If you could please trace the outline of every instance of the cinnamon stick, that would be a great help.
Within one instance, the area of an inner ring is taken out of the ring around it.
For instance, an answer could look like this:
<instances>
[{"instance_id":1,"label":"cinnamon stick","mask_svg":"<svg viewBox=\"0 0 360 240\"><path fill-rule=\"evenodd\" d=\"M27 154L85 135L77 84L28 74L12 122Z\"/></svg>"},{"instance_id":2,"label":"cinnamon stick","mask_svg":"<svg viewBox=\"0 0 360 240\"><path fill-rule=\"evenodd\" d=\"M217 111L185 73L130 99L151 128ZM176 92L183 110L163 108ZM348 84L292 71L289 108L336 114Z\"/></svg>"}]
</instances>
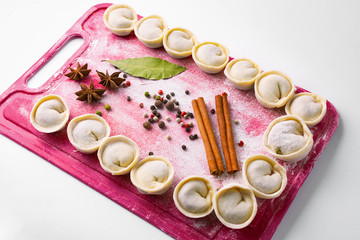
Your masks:
<instances>
[{"instance_id":1,"label":"cinnamon stick","mask_svg":"<svg viewBox=\"0 0 360 240\"><path fill-rule=\"evenodd\" d=\"M200 111L197 100L195 99L193 100L192 101L192 105L199 130L204 146L210 172L213 175L217 175L220 173L219 172L215 159L211 146L206 130L204 124Z\"/></svg>"},{"instance_id":2,"label":"cinnamon stick","mask_svg":"<svg viewBox=\"0 0 360 240\"><path fill-rule=\"evenodd\" d=\"M217 166L219 171L218 174L221 175L225 170L222 161L218 146L217 145L214 133L211 124L207 111L207 110L203 97L199 97L197 100L202 119L204 124L207 135L209 139L212 151L214 155Z\"/></svg>"},{"instance_id":3,"label":"cinnamon stick","mask_svg":"<svg viewBox=\"0 0 360 240\"><path fill-rule=\"evenodd\" d=\"M226 167L228 173L232 173L232 169L231 164L229 149L227 139L226 124L225 119L223 106L222 97L221 95L216 95L215 98L215 102L217 117L220 135L221 143L225 160Z\"/></svg>"},{"instance_id":4,"label":"cinnamon stick","mask_svg":"<svg viewBox=\"0 0 360 240\"><path fill-rule=\"evenodd\" d=\"M240 170L239 169L239 168L237 159L233 137L232 125L231 120L229 108L227 98L227 94L223 94L222 97L223 107L225 120L226 128L226 133L228 146L229 150L231 166L231 172L234 173Z\"/></svg>"}]
</instances>

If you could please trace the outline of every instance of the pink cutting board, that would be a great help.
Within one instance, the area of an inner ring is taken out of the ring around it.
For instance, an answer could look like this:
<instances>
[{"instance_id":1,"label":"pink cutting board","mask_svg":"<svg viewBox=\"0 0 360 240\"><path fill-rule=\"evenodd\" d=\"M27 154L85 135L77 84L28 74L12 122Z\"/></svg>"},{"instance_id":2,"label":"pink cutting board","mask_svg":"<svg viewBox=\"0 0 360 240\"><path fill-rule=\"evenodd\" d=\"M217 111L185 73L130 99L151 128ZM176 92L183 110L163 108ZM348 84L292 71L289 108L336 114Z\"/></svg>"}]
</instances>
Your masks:
<instances>
[{"instance_id":1,"label":"pink cutting board","mask_svg":"<svg viewBox=\"0 0 360 240\"><path fill-rule=\"evenodd\" d=\"M257 199L259 209L254 221L243 230L233 230L222 225L213 213L201 219L191 219L184 216L176 209L172 199L173 189L180 180L189 175L199 175L207 177L217 189L228 183L235 182L242 183L241 171L233 175L225 174L219 177L210 176L201 139L193 141L189 140L189 134L199 134L194 118L185 121L195 123L195 127L188 134L176 123L174 114L164 110L160 111L163 117L170 116L171 120L163 131L154 124L151 131L143 129L144 112L150 113L149 107L154 103L153 99L147 99L143 92L148 91L153 94L161 89L166 93L174 92L182 110L192 112L191 100L202 95L209 109L215 108L214 96L227 91L232 118L240 121L239 125L233 125L235 142L242 140L245 144L241 147L236 146L240 166L247 157L256 154L267 154L262 145L262 136L269 123L275 118L285 114L283 109L266 109L257 102L253 91L246 92L236 89L228 82L223 74L210 75L200 71L191 58L177 60L170 57L163 48L151 49L140 43L133 33L126 37L120 37L113 34L104 26L102 17L105 10L110 4L100 4L89 9L57 43L5 92L0 97L0 132L11 139L40 156L140 217L177 239L270 239L309 173L336 129L338 124L339 117L333 105L327 101L328 110L323 120L311 130L314 137L314 146L309 156L294 165L279 161L287 170L288 184L281 196L272 200ZM111 126L111 135L121 134L130 137L139 145L141 158L145 157L150 151L168 158L174 166L175 172L172 187L162 196L141 195L130 182L129 175L121 176L113 176L102 170L95 154L87 155L80 153L69 143L65 129L57 133L49 134L38 133L29 122L29 114L34 104L43 96L56 93L65 99L71 111L70 119L86 113L93 113L97 110L102 110L104 118ZM106 59L114 60L152 55L186 67L186 71L168 80L151 81L128 76L131 86L127 88L120 88L115 91L107 90L100 102L91 105L85 102L77 101L74 92L80 90L79 82L73 81L63 75L69 71L70 66L75 67L77 62L83 64L87 63L92 70L89 76L80 82L89 85L91 79L97 88L102 88L95 70L114 72L115 70L110 64L100 61ZM78 51L42 86L36 89L27 88L26 82L35 73L72 37L82 37L85 41ZM219 135L216 116L209 114L219 143ZM112 110L108 112L102 108L106 104L111 104ZM184 143L187 147L186 152L180 148ZM145 104L143 110L138 106L141 102ZM297 92L306 91L297 86ZM165 139L168 134L172 136L171 140ZM131 97L131 102L126 101L127 96ZM189 90L190 94L186 95L184 90Z\"/></svg>"}]
</instances>

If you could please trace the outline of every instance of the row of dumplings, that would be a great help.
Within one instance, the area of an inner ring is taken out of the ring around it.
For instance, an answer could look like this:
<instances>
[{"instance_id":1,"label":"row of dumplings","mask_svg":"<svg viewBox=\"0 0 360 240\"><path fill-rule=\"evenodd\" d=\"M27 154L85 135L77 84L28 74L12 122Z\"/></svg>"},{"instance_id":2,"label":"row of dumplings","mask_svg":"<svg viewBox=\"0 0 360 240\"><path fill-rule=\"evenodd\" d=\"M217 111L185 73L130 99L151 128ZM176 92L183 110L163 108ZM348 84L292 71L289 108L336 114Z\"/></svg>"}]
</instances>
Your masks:
<instances>
[{"instance_id":1,"label":"row of dumplings","mask_svg":"<svg viewBox=\"0 0 360 240\"><path fill-rule=\"evenodd\" d=\"M223 187L216 193L210 181L203 177L199 176L189 176L180 181L175 188L173 195L174 202L179 211L189 218L200 218L208 215L214 210L217 217L224 225L230 228L239 229L246 227L252 222L257 212L257 202L255 197L266 199L270 199L278 197L283 191L287 184L287 179L286 170L278 163L274 160L264 155L255 155L246 159L243 165L242 171L243 175L243 179L247 187L237 183L231 183Z\"/></svg>"},{"instance_id":2,"label":"row of dumplings","mask_svg":"<svg viewBox=\"0 0 360 240\"><path fill-rule=\"evenodd\" d=\"M268 108L278 108L286 105L285 110L288 115L294 115L303 119L310 128L320 122L326 113L326 100L318 95L311 93L302 93L294 95L295 87L293 83L289 77L283 73L278 71L270 71L262 72L261 68L255 63L249 59L244 58L238 59L234 59L229 62L229 50L223 45L213 42L205 42L199 43L192 32L183 28L175 28L169 29L165 21L162 17L155 15L148 16L138 20L137 14L130 6L122 4L114 4L107 8L103 16L104 22L110 31L117 35L125 36L134 31L138 39L146 46L152 48L157 48L163 46L169 55L175 58L183 58L192 55L194 61L200 69L208 73L217 73L221 71L225 68L224 73L229 81L236 87L242 90L249 90L254 88L256 98L261 105Z\"/></svg>"},{"instance_id":3,"label":"row of dumplings","mask_svg":"<svg viewBox=\"0 0 360 240\"><path fill-rule=\"evenodd\" d=\"M132 183L141 193L154 194L162 194L170 187L174 173L172 165L166 158L159 156L148 156L139 162L139 150L138 146L134 141L127 137L122 135L110 136L110 126L103 118L95 114L86 114L74 118L70 121L67 127L67 133L70 143L79 151L86 154L90 154L96 152L101 166L105 171L115 175L122 175L130 173L130 178ZM57 95L47 95L39 100L34 106L30 115L30 121L35 128L40 132L49 133L60 131L64 128L69 119L70 111L64 99Z\"/></svg>"}]
</instances>

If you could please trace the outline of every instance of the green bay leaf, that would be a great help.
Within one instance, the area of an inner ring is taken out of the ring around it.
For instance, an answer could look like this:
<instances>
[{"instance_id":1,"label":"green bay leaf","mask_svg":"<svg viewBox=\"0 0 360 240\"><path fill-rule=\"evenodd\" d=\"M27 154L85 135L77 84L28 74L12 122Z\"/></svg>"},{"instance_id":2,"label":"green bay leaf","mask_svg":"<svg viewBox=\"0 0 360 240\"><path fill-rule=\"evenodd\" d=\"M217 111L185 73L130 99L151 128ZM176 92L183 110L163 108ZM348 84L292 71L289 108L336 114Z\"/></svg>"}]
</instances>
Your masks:
<instances>
[{"instance_id":1,"label":"green bay leaf","mask_svg":"<svg viewBox=\"0 0 360 240\"><path fill-rule=\"evenodd\" d=\"M186 68L182 66L171 63L163 59L158 58L154 57L143 57L139 58L130 58L122 60L106 60L111 64L124 72L136 77L140 77L153 80L157 80L170 78L186 70Z\"/></svg>"}]
</instances>

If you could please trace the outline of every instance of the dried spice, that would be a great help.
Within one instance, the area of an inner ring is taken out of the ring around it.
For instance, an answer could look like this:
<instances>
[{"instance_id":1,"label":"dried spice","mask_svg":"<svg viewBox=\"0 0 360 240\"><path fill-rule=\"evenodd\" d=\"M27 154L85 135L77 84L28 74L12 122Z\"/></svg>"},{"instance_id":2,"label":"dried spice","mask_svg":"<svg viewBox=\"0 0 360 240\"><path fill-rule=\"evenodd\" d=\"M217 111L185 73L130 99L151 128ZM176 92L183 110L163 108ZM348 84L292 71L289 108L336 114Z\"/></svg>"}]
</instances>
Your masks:
<instances>
[{"instance_id":1,"label":"dried spice","mask_svg":"<svg viewBox=\"0 0 360 240\"><path fill-rule=\"evenodd\" d=\"M89 102L87 103L92 103L93 100L101 100L101 96L105 91L105 89L95 89L92 80L89 87L89 88L83 84L80 84L82 90L74 93L79 97L75 100L85 101L86 100Z\"/></svg>"},{"instance_id":2,"label":"dried spice","mask_svg":"<svg viewBox=\"0 0 360 240\"><path fill-rule=\"evenodd\" d=\"M110 75L109 74L107 69L105 74L99 71L96 71L101 80L99 83L103 85L105 87L107 87L113 90L116 90L120 85L120 84L124 82L125 80L124 78L120 78L119 75L122 72L115 72Z\"/></svg>"},{"instance_id":3,"label":"dried spice","mask_svg":"<svg viewBox=\"0 0 360 240\"><path fill-rule=\"evenodd\" d=\"M78 61L76 69L70 67L70 73L65 74L65 76L69 77L72 80L79 80L89 75L91 69L87 69L87 63L82 66L81 67Z\"/></svg>"}]
</instances>

